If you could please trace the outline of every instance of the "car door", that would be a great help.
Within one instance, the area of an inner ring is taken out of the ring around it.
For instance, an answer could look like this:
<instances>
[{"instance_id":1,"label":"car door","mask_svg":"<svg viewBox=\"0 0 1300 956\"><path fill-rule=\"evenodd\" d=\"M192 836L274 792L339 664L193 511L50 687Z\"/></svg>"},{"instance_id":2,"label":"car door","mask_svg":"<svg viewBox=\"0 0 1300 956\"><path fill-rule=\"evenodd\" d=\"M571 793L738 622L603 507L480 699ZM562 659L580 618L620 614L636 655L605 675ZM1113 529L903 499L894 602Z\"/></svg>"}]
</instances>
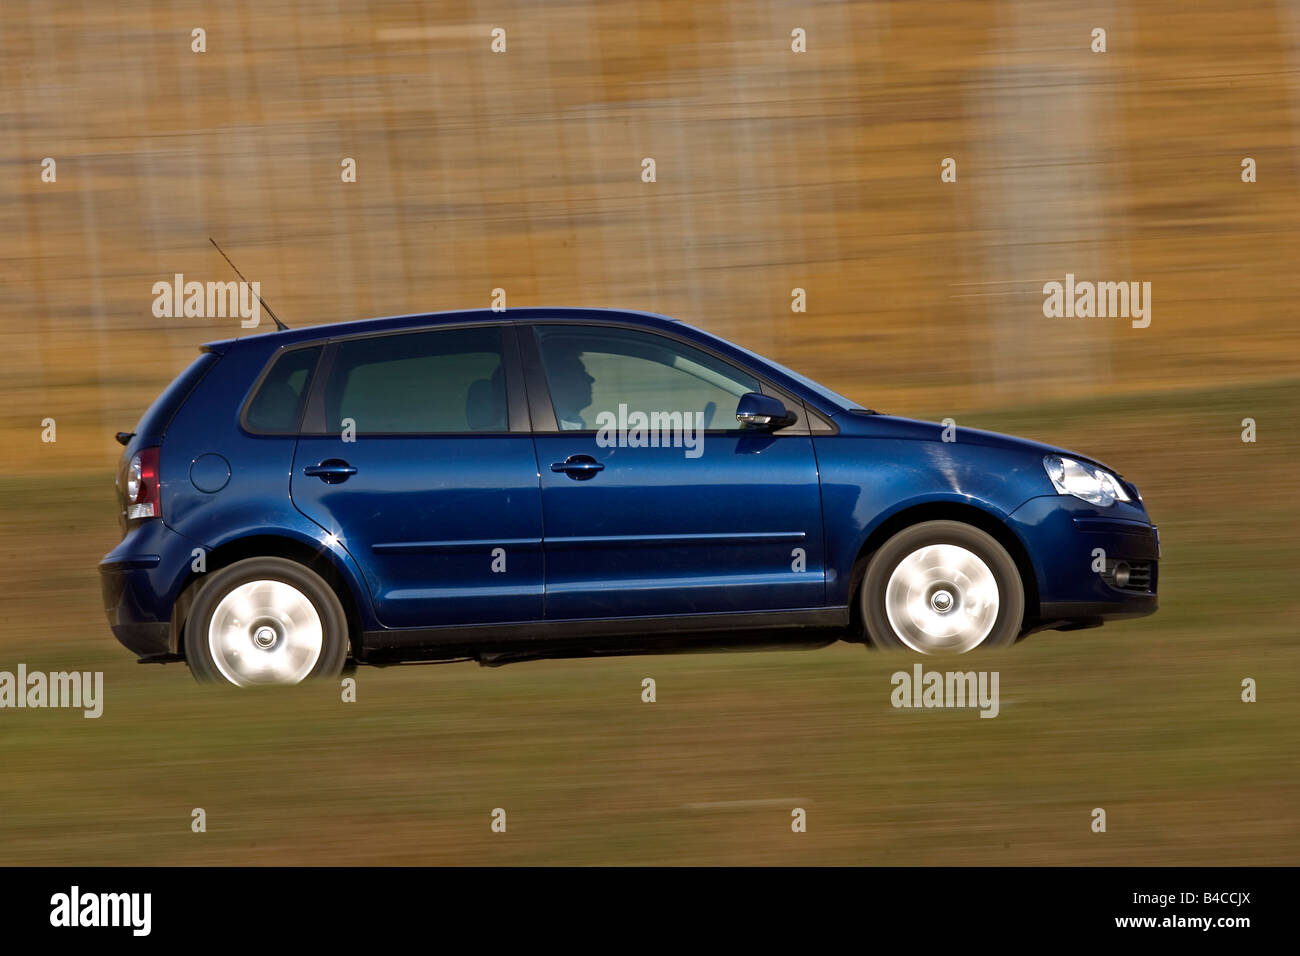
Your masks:
<instances>
[{"instance_id":1,"label":"car door","mask_svg":"<svg viewBox=\"0 0 1300 956\"><path fill-rule=\"evenodd\" d=\"M327 531L338 535L365 575L378 620L386 627L407 628L540 620L543 610L540 490L513 328L503 324L430 329L356 337L330 342L312 390L292 469L291 490L296 507Z\"/></svg>"},{"instance_id":2,"label":"car door","mask_svg":"<svg viewBox=\"0 0 1300 956\"><path fill-rule=\"evenodd\" d=\"M778 434L743 430L734 416L740 395L772 388L745 370L673 336L611 324L539 322L520 330L541 481L546 569L545 615L550 620L805 609L824 604L824 567L819 484L815 457L805 421Z\"/></svg>"}]
</instances>

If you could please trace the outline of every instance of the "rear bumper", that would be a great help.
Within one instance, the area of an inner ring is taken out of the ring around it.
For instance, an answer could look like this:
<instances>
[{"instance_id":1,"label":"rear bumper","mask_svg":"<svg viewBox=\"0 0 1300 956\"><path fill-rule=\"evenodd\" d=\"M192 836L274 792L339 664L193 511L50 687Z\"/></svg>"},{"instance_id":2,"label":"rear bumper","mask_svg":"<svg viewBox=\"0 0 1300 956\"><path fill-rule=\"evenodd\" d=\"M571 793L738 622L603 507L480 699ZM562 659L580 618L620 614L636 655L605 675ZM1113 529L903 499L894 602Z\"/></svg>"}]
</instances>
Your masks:
<instances>
[{"instance_id":1,"label":"rear bumper","mask_svg":"<svg viewBox=\"0 0 1300 956\"><path fill-rule=\"evenodd\" d=\"M99 567L102 598L109 626L116 639L124 646L141 657L174 652L172 645L172 608L183 581L194 545L187 539L169 529L160 521L149 521L133 529L118 546L101 560Z\"/></svg>"},{"instance_id":2,"label":"rear bumper","mask_svg":"<svg viewBox=\"0 0 1300 956\"><path fill-rule=\"evenodd\" d=\"M117 641L141 658L151 657L166 658L171 657L170 646L170 624L129 624L125 625L113 625L111 629Z\"/></svg>"}]
</instances>

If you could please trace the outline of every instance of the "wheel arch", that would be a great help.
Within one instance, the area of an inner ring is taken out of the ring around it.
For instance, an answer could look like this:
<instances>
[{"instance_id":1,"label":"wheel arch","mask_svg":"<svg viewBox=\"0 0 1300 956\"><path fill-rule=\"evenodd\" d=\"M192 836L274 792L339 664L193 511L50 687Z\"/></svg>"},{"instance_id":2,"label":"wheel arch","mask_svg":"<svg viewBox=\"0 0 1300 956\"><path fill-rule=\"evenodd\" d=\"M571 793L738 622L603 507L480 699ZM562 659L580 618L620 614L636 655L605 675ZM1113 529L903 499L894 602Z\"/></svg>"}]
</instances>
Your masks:
<instances>
[{"instance_id":1,"label":"wheel arch","mask_svg":"<svg viewBox=\"0 0 1300 956\"><path fill-rule=\"evenodd\" d=\"M343 607L348 625L350 652L354 658L359 651L363 626L360 603L352 576L346 568L340 566L338 556L328 549L301 539L277 534L256 534L231 539L205 552L205 571L197 572L191 567L173 606L170 639L172 654L184 655L184 631L192 605L204 582L211 573L248 558L259 557L280 557L302 565L319 575L336 594Z\"/></svg>"},{"instance_id":2,"label":"wheel arch","mask_svg":"<svg viewBox=\"0 0 1300 956\"><path fill-rule=\"evenodd\" d=\"M1025 593L1025 604L1022 627L1039 616L1039 594L1036 573L1026 545L1016 532L997 514L980 506L957 501L931 501L907 506L886 517L871 530L861 544L854 562L849 594L851 633L865 636L865 624L862 619L860 593L871 556L887 541L897 533L914 525L933 520L951 520L970 525L986 532L1007 550L1020 574Z\"/></svg>"}]
</instances>

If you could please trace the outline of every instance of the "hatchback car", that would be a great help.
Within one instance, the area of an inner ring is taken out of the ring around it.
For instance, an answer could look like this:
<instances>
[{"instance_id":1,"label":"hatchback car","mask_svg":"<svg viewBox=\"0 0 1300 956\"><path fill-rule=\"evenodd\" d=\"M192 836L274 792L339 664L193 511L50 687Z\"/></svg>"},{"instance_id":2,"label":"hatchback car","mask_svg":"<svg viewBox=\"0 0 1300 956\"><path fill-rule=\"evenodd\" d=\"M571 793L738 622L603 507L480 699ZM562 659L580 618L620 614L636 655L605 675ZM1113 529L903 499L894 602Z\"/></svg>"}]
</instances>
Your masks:
<instances>
[{"instance_id":1,"label":"hatchback car","mask_svg":"<svg viewBox=\"0 0 1300 956\"><path fill-rule=\"evenodd\" d=\"M185 660L197 678L240 685L284 683L337 674L345 665L464 659L494 664L527 658L644 652L741 645L819 645L845 639L927 654L1006 646L1034 630L1075 629L1156 611L1158 536L1134 484L1085 456L1018 438L878 414L744 348L666 317L623 311L529 309L408 316L290 330L210 343L126 434L117 479L123 539L100 563L105 608L115 637L144 661Z\"/></svg>"}]
</instances>

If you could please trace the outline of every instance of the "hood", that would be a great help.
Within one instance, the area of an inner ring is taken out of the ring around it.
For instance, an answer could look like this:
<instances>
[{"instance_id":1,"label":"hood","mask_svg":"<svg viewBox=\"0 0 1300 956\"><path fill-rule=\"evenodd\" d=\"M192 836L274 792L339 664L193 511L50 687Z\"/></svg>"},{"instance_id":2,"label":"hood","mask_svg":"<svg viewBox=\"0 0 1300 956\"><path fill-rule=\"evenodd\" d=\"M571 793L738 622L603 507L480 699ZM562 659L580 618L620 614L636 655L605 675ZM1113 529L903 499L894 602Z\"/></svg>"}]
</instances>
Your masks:
<instances>
[{"instance_id":1,"label":"hood","mask_svg":"<svg viewBox=\"0 0 1300 956\"><path fill-rule=\"evenodd\" d=\"M850 412L835 418L843 434L858 437L935 442L940 442L945 428L944 424L883 414ZM1035 455L1062 455L1112 471L1104 463L1075 451L1010 435L963 426L959 424L955 427L957 443Z\"/></svg>"}]
</instances>

